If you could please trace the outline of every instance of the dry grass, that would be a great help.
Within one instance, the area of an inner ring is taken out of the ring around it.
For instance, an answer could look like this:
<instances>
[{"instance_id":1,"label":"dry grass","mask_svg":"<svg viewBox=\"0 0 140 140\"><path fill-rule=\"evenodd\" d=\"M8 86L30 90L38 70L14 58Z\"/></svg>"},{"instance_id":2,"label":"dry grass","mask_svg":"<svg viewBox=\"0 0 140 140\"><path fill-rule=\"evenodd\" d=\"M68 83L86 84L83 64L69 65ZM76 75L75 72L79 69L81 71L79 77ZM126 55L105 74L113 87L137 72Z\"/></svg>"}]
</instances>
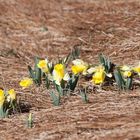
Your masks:
<instances>
[{"instance_id":1,"label":"dry grass","mask_svg":"<svg viewBox=\"0 0 140 140\"><path fill-rule=\"evenodd\" d=\"M84 104L78 96L73 96L63 99L61 107L54 107L51 102L48 91L41 87L36 89L31 93L28 91L22 91L18 85L18 83L23 76L28 76L27 67L28 64L33 64L33 57L37 55L43 58L47 56L53 60L57 57L64 56L71 50L73 46L80 46L82 51L81 57L87 61L93 63L97 62L98 53L102 52L110 57L115 62L121 64L127 63L132 65L140 60L140 4L139 0L89 0L88 2L85 0L31 0L0 0L0 78L0 87L15 88L19 97L21 97L24 102L31 105L31 111L34 115L34 128L30 129L27 129L25 123L28 113L17 114L10 116L10 118L0 120L0 139L4 140L19 139L23 140L30 139L73 139L71 140L80 139L101 139L105 140L116 139L123 139L136 140L140 139L140 90L138 89L129 93L119 93L116 91L106 91L90 93L89 96L90 103Z\"/></svg>"}]
</instances>

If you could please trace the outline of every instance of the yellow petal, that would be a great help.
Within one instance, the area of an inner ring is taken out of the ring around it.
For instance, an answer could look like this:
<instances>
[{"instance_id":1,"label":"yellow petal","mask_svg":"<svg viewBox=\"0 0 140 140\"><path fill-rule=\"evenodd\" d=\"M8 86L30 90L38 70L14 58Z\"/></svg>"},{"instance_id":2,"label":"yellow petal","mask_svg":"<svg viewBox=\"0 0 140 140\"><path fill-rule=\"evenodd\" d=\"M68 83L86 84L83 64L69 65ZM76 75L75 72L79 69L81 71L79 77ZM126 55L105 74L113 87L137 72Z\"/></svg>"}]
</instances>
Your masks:
<instances>
[{"instance_id":1,"label":"yellow petal","mask_svg":"<svg viewBox=\"0 0 140 140\"><path fill-rule=\"evenodd\" d=\"M136 67L133 68L133 69L136 73L140 73L140 66Z\"/></svg>"},{"instance_id":2,"label":"yellow petal","mask_svg":"<svg viewBox=\"0 0 140 140\"><path fill-rule=\"evenodd\" d=\"M122 75L125 77L129 77L133 74L132 73L131 71L126 71L122 72Z\"/></svg>"},{"instance_id":3,"label":"yellow petal","mask_svg":"<svg viewBox=\"0 0 140 140\"><path fill-rule=\"evenodd\" d=\"M3 104L5 100L5 98L4 91L0 89L0 107L4 105Z\"/></svg>"}]
</instances>

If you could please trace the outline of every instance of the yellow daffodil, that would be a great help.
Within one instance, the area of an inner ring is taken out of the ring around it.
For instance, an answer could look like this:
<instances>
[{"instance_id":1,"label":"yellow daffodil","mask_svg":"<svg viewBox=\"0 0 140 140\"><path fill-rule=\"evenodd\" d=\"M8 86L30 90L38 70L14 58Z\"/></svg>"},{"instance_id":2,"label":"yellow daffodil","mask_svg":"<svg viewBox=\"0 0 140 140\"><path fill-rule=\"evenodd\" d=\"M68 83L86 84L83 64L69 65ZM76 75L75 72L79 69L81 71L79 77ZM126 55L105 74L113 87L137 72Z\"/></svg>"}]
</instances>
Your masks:
<instances>
[{"instance_id":1,"label":"yellow daffodil","mask_svg":"<svg viewBox=\"0 0 140 140\"><path fill-rule=\"evenodd\" d=\"M53 80L54 80L56 84L60 85L60 83L62 79L66 81L69 80L69 74L65 72L65 66L62 64L56 64L54 67L53 74L52 72L53 76Z\"/></svg>"},{"instance_id":2,"label":"yellow daffodil","mask_svg":"<svg viewBox=\"0 0 140 140\"><path fill-rule=\"evenodd\" d=\"M48 63L47 59L43 60L40 60L38 64L37 65L44 73L48 73L49 69L48 68Z\"/></svg>"},{"instance_id":3,"label":"yellow daffodil","mask_svg":"<svg viewBox=\"0 0 140 140\"><path fill-rule=\"evenodd\" d=\"M139 77L140 75L140 62L139 65L133 68L134 72L138 73Z\"/></svg>"},{"instance_id":4,"label":"yellow daffodil","mask_svg":"<svg viewBox=\"0 0 140 140\"><path fill-rule=\"evenodd\" d=\"M120 69L122 74L126 79L126 77L130 77L132 74L132 70L129 66L125 65L120 67Z\"/></svg>"},{"instance_id":5,"label":"yellow daffodil","mask_svg":"<svg viewBox=\"0 0 140 140\"><path fill-rule=\"evenodd\" d=\"M24 78L24 79L20 81L19 85L24 88L26 88L32 85L33 84L33 80L30 78Z\"/></svg>"},{"instance_id":6,"label":"yellow daffodil","mask_svg":"<svg viewBox=\"0 0 140 140\"><path fill-rule=\"evenodd\" d=\"M81 60L81 59L77 59L71 62L74 64L71 69L72 69L73 74L75 75L81 73L86 74L86 71L88 67L88 64Z\"/></svg>"},{"instance_id":7,"label":"yellow daffodil","mask_svg":"<svg viewBox=\"0 0 140 140\"><path fill-rule=\"evenodd\" d=\"M16 98L16 93L14 89L10 89L8 92L10 99L15 100Z\"/></svg>"},{"instance_id":8,"label":"yellow daffodil","mask_svg":"<svg viewBox=\"0 0 140 140\"><path fill-rule=\"evenodd\" d=\"M93 75L92 78L92 82L95 84L102 84L104 82L105 76L104 67L102 66L98 66L100 67L97 67L96 71Z\"/></svg>"},{"instance_id":9,"label":"yellow daffodil","mask_svg":"<svg viewBox=\"0 0 140 140\"><path fill-rule=\"evenodd\" d=\"M96 72L104 71L105 75L110 78L112 77L112 74L111 73L107 73L105 72L105 68L101 65L98 66L89 68L87 71L88 74L92 74Z\"/></svg>"},{"instance_id":10,"label":"yellow daffodil","mask_svg":"<svg viewBox=\"0 0 140 140\"><path fill-rule=\"evenodd\" d=\"M86 66L82 65L73 65L72 68L71 68L74 75L84 72L87 68Z\"/></svg>"},{"instance_id":11,"label":"yellow daffodil","mask_svg":"<svg viewBox=\"0 0 140 140\"><path fill-rule=\"evenodd\" d=\"M0 89L0 107L2 107L5 100L5 98L4 91Z\"/></svg>"}]
</instances>

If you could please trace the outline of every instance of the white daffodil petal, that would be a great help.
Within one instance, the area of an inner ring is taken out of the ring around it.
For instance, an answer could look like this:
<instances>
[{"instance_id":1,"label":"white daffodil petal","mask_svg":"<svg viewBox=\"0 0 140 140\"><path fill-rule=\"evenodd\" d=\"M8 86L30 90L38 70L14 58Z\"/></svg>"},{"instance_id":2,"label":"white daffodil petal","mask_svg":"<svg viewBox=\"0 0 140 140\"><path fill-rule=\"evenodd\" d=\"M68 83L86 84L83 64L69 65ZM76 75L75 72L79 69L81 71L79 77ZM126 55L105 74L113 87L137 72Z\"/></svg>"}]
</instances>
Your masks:
<instances>
[{"instance_id":1,"label":"white daffodil petal","mask_svg":"<svg viewBox=\"0 0 140 140\"><path fill-rule=\"evenodd\" d=\"M10 102L11 99L9 95L7 97L7 102Z\"/></svg>"},{"instance_id":2,"label":"white daffodil petal","mask_svg":"<svg viewBox=\"0 0 140 140\"><path fill-rule=\"evenodd\" d=\"M48 62L48 67L51 68L52 68L53 65L51 61L49 64Z\"/></svg>"},{"instance_id":3,"label":"white daffodil petal","mask_svg":"<svg viewBox=\"0 0 140 140\"><path fill-rule=\"evenodd\" d=\"M59 81L55 81L55 84L60 85L60 82Z\"/></svg>"},{"instance_id":4,"label":"white daffodil petal","mask_svg":"<svg viewBox=\"0 0 140 140\"><path fill-rule=\"evenodd\" d=\"M45 59L46 63L48 63L48 59L47 58Z\"/></svg>"},{"instance_id":5,"label":"white daffodil petal","mask_svg":"<svg viewBox=\"0 0 140 140\"><path fill-rule=\"evenodd\" d=\"M109 73L105 75L110 78L113 76L111 75L113 74Z\"/></svg>"},{"instance_id":6,"label":"white daffodil petal","mask_svg":"<svg viewBox=\"0 0 140 140\"><path fill-rule=\"evenodd\" d=\"M52 81L53 81L53 76L50 74L47 75L49 80Z\"/></svg>"},{"instance_id":7,"label":"white daffodil petal","mask_svg":"<svg viewBox=\"0 0 140 140\"><path fill-rule=\"evenodd\" d=\"M84 61L80 59L75 59L77 60L73 60L72 63L75 65L83 65L84 63Z\"/></svg>"},{"instance_id":8,"label":"white daffodil petal","mask_svg":"<svg viewBox=\"0 0 140 140\"><path fill-rule=\"evenodd\" d=\"M70 77L68 73L66 73L63 78L64 81L69 81L70 79Z\"/></svg>"},{"instance_id":9,"label":"white daffodil petal","mask_svg":"<svg viewBox=\"0 0 140 140\"><path fill-rule=\"evenodd\" d=\"M90 68L86 71L90 74L94 73L96 70L96 68L92 67Z\"/></svg>"}]
</instances>

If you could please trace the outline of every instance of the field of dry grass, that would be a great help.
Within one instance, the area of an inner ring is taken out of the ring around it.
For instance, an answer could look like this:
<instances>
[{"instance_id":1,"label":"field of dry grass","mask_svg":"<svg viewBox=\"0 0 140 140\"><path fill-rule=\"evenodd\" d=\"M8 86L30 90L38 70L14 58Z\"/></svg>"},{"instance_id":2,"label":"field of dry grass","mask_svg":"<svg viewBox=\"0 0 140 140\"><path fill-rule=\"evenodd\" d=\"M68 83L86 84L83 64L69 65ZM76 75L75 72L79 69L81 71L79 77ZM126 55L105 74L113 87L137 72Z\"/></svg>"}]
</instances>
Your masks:
<instances>
[{"instance_id":1,"label":"field of dry grass","mask_svg":"<svg viewBox=\"0 0 140 140\"><path fill-rule=\"evenodd\" d=\"M23 113L12 115L8 118L0 120L0 140L50 140L62 139L65 140L87 140L91 139L100 140L118 140L122 139L129 140L140 140L140 90L139 88L129 92L121 92L110 90L111 91L91 92L88 94L89 100L89 104L84 104L78 96L73 96L63 99L62 103L59 107L54 107L51 102L48 91L42 87L36 88L31 92L28 90L21 90L18 84L22 77L28 77L27 65L33 65L33 56L38 56L43 58L48 57L54 59L65 56L74 46L79 46L81 49L81 56L85 61L93 63L97 62L99 52L101 52L110 57L112 61L118 64L124 64L126 63L132 65L137 63L140 59L140 0L4 0L0 0L0 88L15 88L18 95L27 106L23 107ZM28 108L33 113L34 119L34 126L31 130L26 127L26 119L28 115Z\"/></svg>"}]
</instances>

